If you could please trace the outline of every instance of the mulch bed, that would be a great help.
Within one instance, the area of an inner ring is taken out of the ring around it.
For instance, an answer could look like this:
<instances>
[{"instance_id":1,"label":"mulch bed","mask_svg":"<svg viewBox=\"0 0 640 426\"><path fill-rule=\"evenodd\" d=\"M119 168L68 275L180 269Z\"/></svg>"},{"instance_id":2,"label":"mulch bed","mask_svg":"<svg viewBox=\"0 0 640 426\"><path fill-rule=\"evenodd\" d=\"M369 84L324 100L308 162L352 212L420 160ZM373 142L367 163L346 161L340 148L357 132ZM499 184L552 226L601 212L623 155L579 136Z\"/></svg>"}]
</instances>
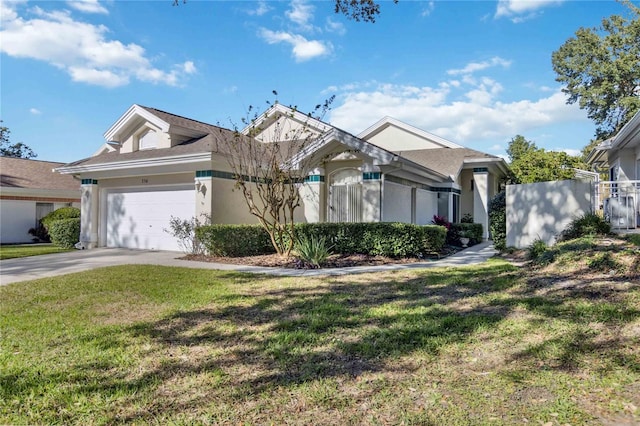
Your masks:
<instances>
[{"instance_id":1,"label":"mulch bed","mask_svg":"<svg viewBox=\"0 0 640 426\"><path fill-rule=\"evenodd\" d=\"M374 266L392 264L406 264L441 259L462 250L460 247L450 246L445 246L440 253L421 258L416 257L400 258L394 258L382 256L376 256L360 254L344 255L337 254L331 255L323 266L323 268L336 268L360 266ZM295 257L284 258L276 254L240 257L230 257L199 255L187 255L181 258L185 260L242 265L285 268L296 269L313 269L313 265L309 265L302 262Z\"/></svg>"}]
</instances>

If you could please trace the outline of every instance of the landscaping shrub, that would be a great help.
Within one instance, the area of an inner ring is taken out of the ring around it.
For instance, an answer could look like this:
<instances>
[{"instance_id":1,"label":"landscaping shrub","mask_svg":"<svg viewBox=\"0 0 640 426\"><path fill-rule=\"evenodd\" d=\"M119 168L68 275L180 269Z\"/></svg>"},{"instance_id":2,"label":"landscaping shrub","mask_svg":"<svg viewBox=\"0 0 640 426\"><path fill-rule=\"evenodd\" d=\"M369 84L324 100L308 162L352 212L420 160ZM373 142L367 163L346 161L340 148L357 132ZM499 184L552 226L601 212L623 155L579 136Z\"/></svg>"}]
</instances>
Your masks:
<instances>
[{"instance_id":1,"label":"landscaping shrub","mask_svg":"<svg viewBox=\"0 0 640 426\"><path fill-rule=\"evenodd\" d=\"M270 237L264 228L260 225L225 225L218 224L203 226L196 228L196 236L206 249L209 254L219 256L239 257L245 256L271 254L275 252Z\"/></svg>"},{"instance_id":2,"label":"landscaping shrub","mask_svg":"<svg viewBox=\"0 0 640 426\"><path fill-rule=\"evenodd\" d=\"M493 197L489 204L489 227L494 246L497 250L504 251L506 248L506 192L502 191Z\"/></svg>"},{"instance_id":3,"label":"landscaping shrub","mask_svg":"<svg viewBox=\"0 0 640 426\"><path fill-rule=\"evenodd\" d=\"M163 230L176 238L179 246L185 254L192 254L197 255L202 254L206 249L196 235L196 229L199 227L210 224L210 217L205 215L204 223L195 217L188 219L182 219L171 215L168 229Z\"/></svg>"},{"instance_id":4,"label":"landscaping shrub","mask_svg":"<svg viewBox=\"0 0 640 426\"><path fill-rule=\"evenodd\" d=\"M317 241L323 238L326 244L333 252L341 254L363 254L396 257L418 256L440 252L445 243L446 228L434 225L419 225L399 223L300 223L295 226L296 238L300 241L315 239ZM209 225L196 228L196 235L211 255L234 257L275 253L270 238L265 230L259 225Z\"/></svg>"},{"instance_id":5,"label":"landscaping shrub","mask_svg":"<svg viewBox=\"0 0 640 426\"><path fill-rule=\"evenodd\" d=\"M334 252L342 254L363 254L396 257L418 256L441 251L444 245L446 236L446 228L434 225L419 225L400 223L386 223L328 223L296 224L296 232L297 238L325 237L327 244L331 246Z\"/></svg>"},{"instance_id":6,"label":"landscaping shrub","mask_svg":"<svg viewBox=\"0 0 640 426\"><path fill-rule=\"evenodd\" d=\"M559 240L564 241L579 238L584 236L603 235L609 234L611 231L611 225L607 222L599 214L589 212L572 220L567 227L559 236Z\"/></svg>"},{"instance_id":7,"label":"landscaping shrub","mask_svg":"<svg viewBox=\"0 0 640 426\"><path fill-rule=\"evenodd\" d=\"M310 237L304 236L298 239L298 241L295 245L294 250L299 260L305 264L319 269L325 262L330 255L330 248L327 246L325 237L317 237L314 235Z\"/></svg>"},{"instance_id":8,"label":"landscaping shrub","mask_svg":"<svg viewBox=\"0 0 640 426\"><path fill-rule=\"evenodd\" d=\"M75 244L79 242L80 236L80 217L76 218L60 219L49 222L48 229L49 236L53 244L62 248L73 248Z\"/></svg>"},{"instance_id":9,"label":"landscaping shrub","mask_svg":"<svg viewBox=\"0 0 640 426\"><path fill-rule=\"evenodd\" d=\"M452 223L447 234L447 242L453 245L461 245L460 239L464 236L470 239L468 246L471 246L481 242L483 238L483 229L482 224L464 222L464 223Z\"/></svg>"},{"instance_id":10,"label":"landscaping shrub","mask_svg":"<svg viewBox=\"0 0 640 426\"><path fill-rule=\"evenodd\" d=\"M54 221L65 219L80 218L81 212L79 208L73 207L64 207L57 209L43 217L41 220L42 225L49 231L50 224Z\"/></svg>"}]
</instances>

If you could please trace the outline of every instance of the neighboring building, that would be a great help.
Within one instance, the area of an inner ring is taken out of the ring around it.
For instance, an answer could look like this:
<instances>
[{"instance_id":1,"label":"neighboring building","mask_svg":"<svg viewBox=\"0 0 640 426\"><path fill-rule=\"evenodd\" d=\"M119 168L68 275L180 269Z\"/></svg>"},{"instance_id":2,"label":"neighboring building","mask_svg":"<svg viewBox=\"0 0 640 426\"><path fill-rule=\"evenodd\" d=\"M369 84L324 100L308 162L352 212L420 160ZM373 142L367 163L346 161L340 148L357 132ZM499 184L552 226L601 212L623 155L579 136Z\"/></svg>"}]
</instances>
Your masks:
<instances>
[{"instance_id":1,"label":"neighboring building","mask_svg":"<svg viewBox=\"0 0 640 426\"><path fill-rule=\"evenodd\" d=\"M596 167L609 169L609 181L600 182L597 188L596 193L600 208L604 211L605 218L610 221L614 229L633 229L640 226L640 111L613 137L608 139L599 145L589 154L587 162Z\"/></svg>"},{"instance_id":2,"label":"neighboring building","mask_svg":"<svg viewBox=\"0 0 640 426\"><path fill-rule=\"evenodd\" d=\"M32 242L33 238L28 232L31 228L37 227L40 219L57 208L73 205L80 208L80 182L72 176L57 174L52 169L61 166L65 163L41 161L0 156L0 244Z\"/></svg>"},{"instance_id":3,"label":"neighboring building","mask_svg":"<svg viewBox=\"0 0 640 426\"><path fill-rule=\"evenodd\" d=\"M294 123L306 123L317 138L305 153L321 159L300 188L303 202L297 213L297 220L304 222L391 221L426 224L437 214L457 223L464 214L471 214L476 222L482 224L488 237L488 205L508 167L501 158L466 148L391 118L385 118L356 136L280 105L275 105L261 117L259 141L270 142L287 116ZM253 223L257 220L250 215L241 194L233 191L234 183L225 155L216 149L216 135L231 131L148 107L133 105L104 135L107 142L92 157L58 167L60 173L74 176L82 181L82 223L81 240L89 247L121 247L164 250L178 250L177 243L166 231L170 217L189 218L203 214L210 215L214 223Z\"/></svg>"}]
</instances>

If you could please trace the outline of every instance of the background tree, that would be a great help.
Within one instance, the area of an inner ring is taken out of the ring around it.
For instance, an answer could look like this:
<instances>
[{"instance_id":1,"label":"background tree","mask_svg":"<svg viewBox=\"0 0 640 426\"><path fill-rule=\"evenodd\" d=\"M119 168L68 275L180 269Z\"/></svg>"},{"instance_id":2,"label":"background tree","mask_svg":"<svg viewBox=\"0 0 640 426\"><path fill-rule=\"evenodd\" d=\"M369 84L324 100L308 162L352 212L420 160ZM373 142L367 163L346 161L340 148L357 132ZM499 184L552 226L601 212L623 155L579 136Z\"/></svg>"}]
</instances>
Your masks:
<instances>
[{"instance_id":1,"label":"background tree","mask_svg":"<svg viewBox=\"0 0 640 426\"><path fill-rule=\"evenodd\" d=\"M515 183L530 183L559 180L572 179L575 175L575 168L586 168L580 157L572 156L564 152L548 151L538 147L535 143L526 139L522 135L518 135L510 141L507 151L511 161L510 166Z\"/></svg>"},{"instance_id":2,"label":"background tree","mask_svg":"<svg viewBox=\"0 0 640 426\"><path fill-rule=\"evenodd\" d=\"M28 159L37 157L37 154L29 147L21 142L13 144L10 143L10 130L6 127L1 125L2 121L0 119L0 156L8 157L21 158Z\"/></svg>"},{"instance_id":3,"label":"background tree","mask_svg":"<svg viewBox=\"0 0 640 426\"><path fill-rule=\"evenodd\" d=\"M627 18L616 15L603 19L600 28L581 28L556 51L552 55L552 62L557 81L564 84L563 92L569 95L568 103L578 103L581 109L586 109L588 117L596 123L596 139L604 139L616 133L640 108L640 9L627 1L623 3L628 7L631 17Z\"/></svg>"},{"instance_id":4,"label":"background tree","mask_svg":"<svg viewBox=\"0 0 640 426\"><path fill-rule=\"evenodd\" d=\"M304 184L304 179L317 162L310 145L321 136L320 132L312 130L311 123L321 119L328 110L333 98L316 107L314 112L309 114L300 114L292 107L291 112L277 116L262 114L255 112L253 107L249 107L247 116L241 120L241 127L232 122L232 131L221 128L215 136L216 150L225 157L235 180L235 188L241 192L250 212L266 230L277 253L282 256L289 256L296 241L294 223L295 211L301 203L300 185ZM262 126L266 123L273 123L267 133ZM300 117L306 117L303 123L299 122Z\"/></svg>"}]
</instances>

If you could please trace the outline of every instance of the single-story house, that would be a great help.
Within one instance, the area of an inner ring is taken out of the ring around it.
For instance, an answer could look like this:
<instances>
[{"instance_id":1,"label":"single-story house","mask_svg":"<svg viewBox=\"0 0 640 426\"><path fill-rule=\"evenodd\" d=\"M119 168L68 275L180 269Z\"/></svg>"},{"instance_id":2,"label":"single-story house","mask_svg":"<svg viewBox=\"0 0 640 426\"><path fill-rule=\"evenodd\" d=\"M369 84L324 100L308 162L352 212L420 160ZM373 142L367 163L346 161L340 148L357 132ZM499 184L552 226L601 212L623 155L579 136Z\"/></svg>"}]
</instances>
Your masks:
<instances>
[{"instance_id":1,"label":"single-story house","mask_svg":"<svg viewBox=\"0 0 640 426\"><path fill-rule=\"evenodd\" d=\"M41 161L20 158L0 157L0 240L1 244L30 242L35 238L28 233L29 229L37 227L40 219L59 207L71 206L80 207L80 181L69 175L62 175L53 171L54 168L61 167L65 163Z\"/></svg>"},{"instance_id":2,"label":"single-story house","mask_svg":"<svg viewBox=\"0 0 640 426\"><path fill-rule=\"evenodd\" d=\"M356 136L277 103L261 116L260 133L255 138L262 143L273 142L276 135L281 135L283 126L305 126L314 136L314 141L298 154L302 156L313 154L317 161L300 186L303 204L298 210L296 220L303 222L363 222L394 221L427 225L436 214L456 223L467 214L483 226L488 238L488 202L499 189L499 182L508 170L504 159L467 148L389 117L384 118ZM104 134L106 141L92 157L58 167L57 172L79 178L82 184L82 222L81 241L88 247L121 247L164 250L178 250L177 243L166 231L170 217L188 218L209 215L213 223L255 223L239 191L233 191L235 182L225 153L215 141L222 134L233 135L229 130L159 110L134 104Z\"/></svg>"},{"instance_id":3,"label":"single-story house","mask_svg":"<svg viewBox=\"0 0 640 426\"><path fill-rule=\"evenodd\" d=\"M594 148L587 158L587 162L591 165L600 168L607 168L609 172L609 181L600 182L596 192L598 196L600 206L604 211L605 216L611 223L613 228L635 228L640 226L640 110L622 128L616 135L606 140Z\"/></svg>"}]
</instances>

